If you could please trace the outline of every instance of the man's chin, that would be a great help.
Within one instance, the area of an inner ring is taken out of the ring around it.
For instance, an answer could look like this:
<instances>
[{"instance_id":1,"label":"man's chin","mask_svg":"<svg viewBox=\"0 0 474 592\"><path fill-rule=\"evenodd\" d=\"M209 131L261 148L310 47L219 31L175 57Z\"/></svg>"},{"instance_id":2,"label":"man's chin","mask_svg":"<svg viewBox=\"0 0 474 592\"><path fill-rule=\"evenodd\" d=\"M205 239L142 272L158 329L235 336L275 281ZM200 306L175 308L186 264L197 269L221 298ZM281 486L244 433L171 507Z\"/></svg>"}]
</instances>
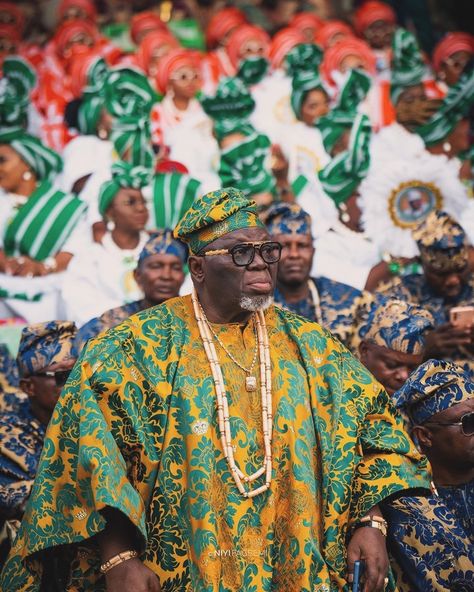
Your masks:
<instances>
[{"instance_id":1,"label":"man's chin","mask_svg":"<svg viewBox=\"0 0 474 592\"><path fill-rule=\"evenodd\" d=\"M273 302L273 295L274 294L270 293L265 295L252 295L246 294L241 297L239 302L241 309L247 311L254 312L267 309Z\"/></svg>"}]
</instances>

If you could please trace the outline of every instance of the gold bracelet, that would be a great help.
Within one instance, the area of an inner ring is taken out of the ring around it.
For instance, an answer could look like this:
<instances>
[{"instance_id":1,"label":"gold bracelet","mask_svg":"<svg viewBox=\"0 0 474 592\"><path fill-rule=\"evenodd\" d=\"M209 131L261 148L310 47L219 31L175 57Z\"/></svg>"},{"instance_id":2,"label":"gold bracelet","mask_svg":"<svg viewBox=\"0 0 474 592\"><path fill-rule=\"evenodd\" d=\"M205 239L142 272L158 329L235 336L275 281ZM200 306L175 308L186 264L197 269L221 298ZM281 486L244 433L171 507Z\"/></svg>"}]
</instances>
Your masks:
<instances>
[{"instance_id":1,"label":"gold bracelet","mask_svg":"<svg viewBox=\"0 0 474 592\"><path fill-rule=\"evenodd\" d=\"M387 534L387 529L388 525L384 518L380 516L372 515L374 516L366 516L361 519L359 523L362 526L367 526L379 529L386 538Z\"/></svg>"},{"instance_id":2,"label":"gold bracelet","mask_svg":"<svg viewBox=\"0 0 474 592\"><path fill-rule=\"evenodd\" d=\"M100 566L100 570L104 575L113 568L118 565L130 559L138 557L137 551L133 550L128 550L117 554L106 561Z\"/></svg>"}]
</instances>

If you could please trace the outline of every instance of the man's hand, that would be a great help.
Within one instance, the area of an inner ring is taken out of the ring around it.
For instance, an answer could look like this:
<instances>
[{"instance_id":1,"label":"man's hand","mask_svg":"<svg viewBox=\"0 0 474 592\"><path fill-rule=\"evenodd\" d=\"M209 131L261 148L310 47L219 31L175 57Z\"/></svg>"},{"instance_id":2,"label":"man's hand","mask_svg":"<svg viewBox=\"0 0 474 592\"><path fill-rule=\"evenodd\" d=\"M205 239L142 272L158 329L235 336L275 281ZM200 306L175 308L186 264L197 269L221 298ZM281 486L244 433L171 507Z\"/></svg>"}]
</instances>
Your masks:
<instances>
[{"instance_id":1,"label":"man's hand","mask_svg":"<svg viewBox=\"0 0 474 592\"><path fill-rule=\"evenodd\" d=\"M425 342L424 358L427 359L448 356L460 347L472 345L473 341L473 331L471 327L464 327L456 326L450 323L446 323L438 327L426 335Z\"/></svg>"},{"instance_id":2,"label":"man's hand","mask_svg":"<svg viewBox=\"0 0 474 592\"><path fill-rule=\"evenodd\" d=\"M357 560L364 560L366 565L365 576L364 592L383 592L385 585L384 581L387 576L389 565L388 554L387 554L385 538L381 531L376 528L368 527L359 527L355 531L350 541L347 549L348 569L348 575L353 574L354 568L354 562Z\"/></svg>"},{"instance_id":3,"label":"man's hand","mask_svg":"<svg viewBox=\"0 0 474 592\"><path fill-rule=\"evenodd\" d=\"M157 576L137 558L122 562L111 570L106 575L106 588L107 592L160 592L161 588Z\"/></svg>"}]
</instances>

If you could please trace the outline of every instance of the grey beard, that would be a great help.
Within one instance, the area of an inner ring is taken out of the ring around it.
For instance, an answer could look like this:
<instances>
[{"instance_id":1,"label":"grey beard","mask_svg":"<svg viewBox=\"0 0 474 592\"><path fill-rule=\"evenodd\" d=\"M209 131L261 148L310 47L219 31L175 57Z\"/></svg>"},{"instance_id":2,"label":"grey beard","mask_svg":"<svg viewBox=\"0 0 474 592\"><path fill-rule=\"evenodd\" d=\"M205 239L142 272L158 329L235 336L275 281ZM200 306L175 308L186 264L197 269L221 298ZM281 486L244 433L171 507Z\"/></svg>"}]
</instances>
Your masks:
<instances>
[{"instance_id":1,"label":"grey beard","mask_svg":"<svg viewBox=\"0 0 474 592\"><path fill-rule=\"evenodd\" d=\"M254 312L267 309L273 302L273 295L268 295L266 296L242 296L239 303L241 308L247 311Z\"/></svg>"}]
</instances>

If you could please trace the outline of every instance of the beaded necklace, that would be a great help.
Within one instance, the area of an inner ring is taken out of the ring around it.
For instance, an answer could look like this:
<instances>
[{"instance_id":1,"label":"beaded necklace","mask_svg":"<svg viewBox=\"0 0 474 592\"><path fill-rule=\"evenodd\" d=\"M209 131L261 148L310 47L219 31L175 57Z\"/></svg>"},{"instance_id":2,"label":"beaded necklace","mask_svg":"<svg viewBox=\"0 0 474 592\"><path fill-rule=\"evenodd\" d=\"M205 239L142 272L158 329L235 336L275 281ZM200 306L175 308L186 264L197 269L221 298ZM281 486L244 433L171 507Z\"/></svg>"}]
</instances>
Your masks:
<instances>
[{"instance_id":1,"label":"beaded necklace","mask_svg":"<svg viewBox=\"0 0 474 592\"><path fill-rule=\"evenodd\" d=\"M260 365L261 398L262 410L262 422L264 445L264 463L256 472L249 476L245 475L237 465L235 460L230 425L229 406L221 367L219 363L210 328L195 291L193 291L192 296L193 309L206 355L209 362L215 387L219 430L223 452L235 483L242 496L246 498L252 498L266 491L270 488L272 477L272 453L271 446L273 417L272 408L271 363L270 359L268 335L263 311L258 311L255 317ZM247 489L244 484L248 485L263 475L265 475L265 484L254 489Z\"/></svg>"}]
</instances>

